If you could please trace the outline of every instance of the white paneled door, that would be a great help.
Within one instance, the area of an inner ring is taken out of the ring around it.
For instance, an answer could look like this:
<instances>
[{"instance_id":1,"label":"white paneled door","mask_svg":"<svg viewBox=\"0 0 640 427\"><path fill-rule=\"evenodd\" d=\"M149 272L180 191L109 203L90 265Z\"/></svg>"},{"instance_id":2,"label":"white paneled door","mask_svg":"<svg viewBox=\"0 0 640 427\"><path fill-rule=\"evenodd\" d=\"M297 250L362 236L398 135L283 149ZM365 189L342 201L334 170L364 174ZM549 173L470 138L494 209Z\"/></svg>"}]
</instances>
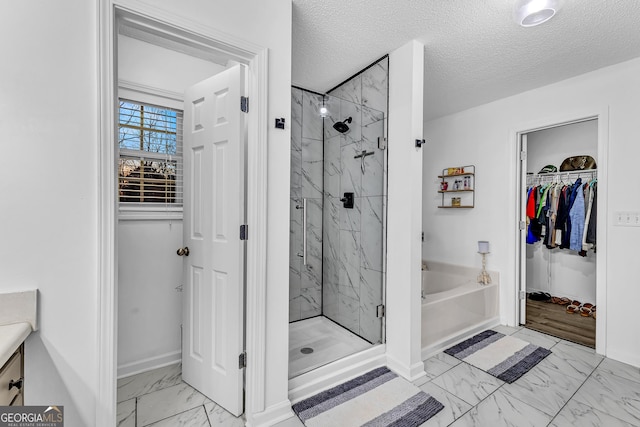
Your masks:
<instances>
[{"instance_id":1,"label":"white paneled door","mask_svg":"<svg viewBox=\"0 0 640 427\"><path fill-rule=\"evenodd\" d=\"M189 249L184 261L182 370L183 380L235 415L243 413L243 371L239 365L239 355L243 352L244 338L244 242L240 240L240 227L245 217L245 148L244 113L240 109L244 83L244 66L237 65L188 89L185 94L184 119L184 245Z\"/></svg>"}]
</instances>

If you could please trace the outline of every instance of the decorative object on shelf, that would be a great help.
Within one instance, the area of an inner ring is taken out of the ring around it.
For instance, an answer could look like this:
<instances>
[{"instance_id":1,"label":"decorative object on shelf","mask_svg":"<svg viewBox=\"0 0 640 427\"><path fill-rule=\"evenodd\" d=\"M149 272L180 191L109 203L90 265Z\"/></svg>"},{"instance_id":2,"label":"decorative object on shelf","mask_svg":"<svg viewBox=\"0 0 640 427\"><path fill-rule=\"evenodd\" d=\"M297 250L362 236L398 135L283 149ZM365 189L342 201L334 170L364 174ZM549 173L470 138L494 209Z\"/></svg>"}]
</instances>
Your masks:
<instances>
[{"instance_id":1,"label":"decorative object on shelf","mask_svg":"<svg viewBox=\"0 0 640 427\"><path fill-rule=\"evenodd\" d=\"M442 196L439 208L473 208L475 205L475 195L474 191L475 183L475 165L468 165L466 166L444 168L441 175L437 176L440 180L440 186L438 191ZM448 193L459 193L461 196L455 195Z\"/></svg>"},{"instance_id":2,"label":"decorative object on shelf","mask_svg":"<svg viewBox=\"0 0 640 427\"><path fill-rule=\"evenodd\" d=\"M480 274L477 279L480 284L486 285L491 283L491 278L486 269L486 254L490 253L489 248L489 241L478 241L478 251L482 256L482 270Z\"/></svg>"},{"instance_id":3,"label":"decorative object on shelf","mask_svg":"<svg viewBox=\"0 0 640 427\"><path fill-rule=\"evenodd\" d=\"M579 156L574 156L566 158L562 163L560 167L560 171L575 171L597 169L596 162L591 156L585 155Z\"/></svg>"}]
</instances>

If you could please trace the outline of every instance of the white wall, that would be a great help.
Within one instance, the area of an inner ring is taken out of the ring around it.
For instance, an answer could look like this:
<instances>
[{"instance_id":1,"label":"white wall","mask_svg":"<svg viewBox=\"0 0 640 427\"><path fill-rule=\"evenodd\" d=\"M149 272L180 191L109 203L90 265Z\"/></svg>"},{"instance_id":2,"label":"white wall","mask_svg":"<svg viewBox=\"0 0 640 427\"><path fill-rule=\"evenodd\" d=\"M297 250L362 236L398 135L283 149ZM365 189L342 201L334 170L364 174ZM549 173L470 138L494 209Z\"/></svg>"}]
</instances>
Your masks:
<instances>
[{"instance_id":1,"label":"white wall","mask_svg":"<svg viewBox=\"0 0 640 427\"><path fill-rule=\"evenodd\" d=\"M182 258L176 255L176 249L182 246L182 220L119 220L118 251L118 377L124 376L180 360L181 356L180 326L182 322L182 293L175 289L182 283Z\"/></svg>"},{"instance_id":2,"label":"white wall","mask_svg":"<svg viewBox=\"0 0 640 427\"><path fill-rule=\"evenodd\" d=\"M582 302L596 303L596 253L590 250L586 257L579 256L576 252L558 248L550 250L545 247L542 241L527 245L526 254L527 291L543 291L555 296L565 297ZM558 169L565 158L578 155L588 155L597 160L597 142L598 136L597 119L533 132L527 134L527 172L538 173L545 165L555 165Z\"/></svg>"},{"instance_id":3,"label":"white wall","mask_svg":"<svg viewBox=\"0 0 640 427\"><path fill-rule=\"evenodd\" d=\"M0 126L4 139L3 153L6 160L0 172L0 186L6 208L0 210L0 233L4 241L0 251L0 281L2 289L40 288L40 330L26 341L26 404L64 404L68 427L95 425L98 367L97 356L98 292L98 142L97 1L62 0L55 2L0 2L0 36L7 42L3 48L3 65L0 70ZM192 0L182 1L160 0L147 3L171 13L269 48L269 124L276 116L290 118L291 54L291 1ZM267 407L287 400L287 293L288 253L289 131L274 130L270 125L268 138L269 186L267 220L268 237L267 384Z\"/></svg>"},{"instance_id":4,"label":"white wall","mask_svg":"<svg viewBox=\"0 0 640 427\"><path fill-rule=\"evenodd\" d=\"M182 247L182 219L132 220L120 217L118 233L118 377L125 376L180 360L181 356L180 326L182 322L182 294L174 289L182 283L182 259L175 254L177 248ZM128 37L118 35L118 78L127 85L132 84L181 94L190 86L225 69L220 65ZM125 89L120 91L120 96L133 100L182 109L182 103L156 96Z\"/></svg>"},{"instance_id":5,"label":"white wall","mask_svg":"<svg viewBox=\"0 0 640 427\"><path fill-rule=\"evenodd\" d=\"M588 155L594 158L597 164L598 122L596 119L587 121L565 125L528 133L527 136L527 172L538 173L545 165L555 165L560 171L560 167L564 159L571 156L584 155Z\"/></svg>"},{"instance_id":6,"label":"white wall","mask_svg":"<svg viewBox=\"0 0 640 427\"><path fill-rule=\"evenodd\" d=\"M64 404L69 426L86 426L94 423L97 370L96 334L97 320L97 173L96 2L29 2L0 3L0 34L6 42L3 48L3 65L0 69L0 127L3 137L4 165L0 171L0 183L3 205L0 211L0 234L4 243L0 248L0 288L21 289L38 288L40 292L39 317L40 331L27 338L25 353L25 405Z\"/></svg>"},{"instance_id":7,"label":"white wall","mask_svg":"<svg viewBox=\"0 0 640 427\"><path fill-rule=\"evenodd\" d=\"M118 35L118 79L179 93L184 93L185 89L206 78L223 71L226 67L221 65L141 41L127 36Z\"/></svg>"},{"instance_id":8,"label":"white wall","mask_svg":"<svg viewBox=\"0 0 640 427\"><path fill-rule=\"evenodd\" d=\"M487 257L488 268L501 271L501 316L503 323L515 321L515 243L517 235L515 173L516 143L513 131L532 129L531 123L560 121L608 110L608 175L599 187L600 195L607 192L608 206L598 212L599 227L606 227L607 247L600 246L599 256L606 253L607 275L604 279L608 304L605 308L607 315L605 353L611 357L640 367L640 335L631 332L636 320L633 311L626 308L628 302L640 299L640 289L633 278L640 276L640 265L637 261L637 243L640 238L640 229L614 226L611 220L615 211L640 211L640 199L632 196L628 190L635 177L636 159L640 157L640 145L636 143L637 125L640 114L640 58L593 72L425 123L425 133L430 141L424 153L425 165L423 203L424 208L423 225L426 237L422 255L427 259L480 267L480 257L476 253L476 240L490 240L492 253ZM449 212L437 209L436 176L443 165L476 163L476 209Z\"/></svg>"}]
</instances>

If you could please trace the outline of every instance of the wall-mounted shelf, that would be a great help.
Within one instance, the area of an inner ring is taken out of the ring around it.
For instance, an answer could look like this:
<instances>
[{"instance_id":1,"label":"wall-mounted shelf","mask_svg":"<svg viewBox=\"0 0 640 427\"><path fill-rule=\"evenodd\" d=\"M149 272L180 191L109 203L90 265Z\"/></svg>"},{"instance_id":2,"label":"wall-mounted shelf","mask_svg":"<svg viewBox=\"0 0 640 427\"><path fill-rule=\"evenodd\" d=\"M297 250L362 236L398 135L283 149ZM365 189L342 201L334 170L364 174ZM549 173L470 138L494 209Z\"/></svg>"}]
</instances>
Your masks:
<instances>
[{"instance_id":1,"label":"wall-mounted shelf","mask_svg":"<svg viewBox=\"0 0 640 427\"><path fill-rule=\"evenodd\" d=\"M445 168L442 170L442 174L437 176L440 180L438 193L442 195L441 202L438 208L459 209L465 209L474 208L475 204L475 165L468 165L459 167ZM459 194L459 197L453 194Z\"/></svg>"}]
</instances>

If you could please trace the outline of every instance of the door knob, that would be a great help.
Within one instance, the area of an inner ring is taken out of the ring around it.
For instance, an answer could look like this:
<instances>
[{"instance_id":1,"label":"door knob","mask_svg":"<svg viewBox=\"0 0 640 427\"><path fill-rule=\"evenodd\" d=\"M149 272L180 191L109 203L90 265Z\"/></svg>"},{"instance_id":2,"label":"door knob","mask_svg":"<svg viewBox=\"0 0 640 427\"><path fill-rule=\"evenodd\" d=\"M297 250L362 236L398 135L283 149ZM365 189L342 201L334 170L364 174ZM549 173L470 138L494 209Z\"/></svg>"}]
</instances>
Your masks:
<instances>
[{"instance_id":1,"label":"door knob","mask_svg":"<svg viewBox=\"0 0 640 427\"><path fill-rule=\"evenodd\" d=\"M189 256L189 248L185 246L184 248L179 248L177 251L177 255L182 256Z\"/></svg>"}]
</instances>

